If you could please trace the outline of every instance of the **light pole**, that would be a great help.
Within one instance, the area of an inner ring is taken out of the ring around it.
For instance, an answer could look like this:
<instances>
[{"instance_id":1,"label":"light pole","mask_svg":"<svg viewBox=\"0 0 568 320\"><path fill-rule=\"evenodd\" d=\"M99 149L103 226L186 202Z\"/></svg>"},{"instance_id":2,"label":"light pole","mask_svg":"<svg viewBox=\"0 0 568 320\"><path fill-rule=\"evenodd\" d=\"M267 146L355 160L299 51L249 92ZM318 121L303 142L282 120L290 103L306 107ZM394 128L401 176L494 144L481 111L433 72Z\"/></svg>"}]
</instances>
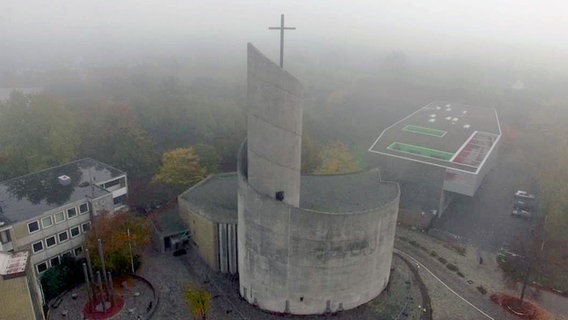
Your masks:
<instances>
[{"instance_id":1,"label":"light pole","mask_svg":"<svg viewBox=\"0 0 568 320\"><path fill-rule=\"evenodd\" d=\"M132 274L136 273L135 272L135 270L133 260L133 255L131 242L130 233L129 229L127 229L127 234L129 247L130 253L131 266Z\"/></svg>"}]
</instances>

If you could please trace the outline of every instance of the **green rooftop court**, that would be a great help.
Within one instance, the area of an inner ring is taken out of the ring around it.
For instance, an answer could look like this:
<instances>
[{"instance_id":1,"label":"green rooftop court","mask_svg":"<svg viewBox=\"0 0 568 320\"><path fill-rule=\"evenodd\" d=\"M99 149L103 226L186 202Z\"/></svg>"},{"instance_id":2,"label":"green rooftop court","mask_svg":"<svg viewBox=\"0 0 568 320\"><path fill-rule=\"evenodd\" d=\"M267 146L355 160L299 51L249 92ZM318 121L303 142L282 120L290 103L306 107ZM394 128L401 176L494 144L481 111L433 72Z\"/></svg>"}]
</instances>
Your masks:
<instances>
[{"instance_id":1,"label":"green rooftop court","mask_svg":"<svg viewBox=\"0 0 568 320\"><path fill-rule=\"evenodd\" d=\"M452 158L454 154L452 153L434 149L417 146L415 145L398 142L393 142L386 148L390 150L411 154L418 155L425 157L438 159L448 161Z\"/></svg>"},{"instance_id":2,"label":"green rooftop court","mask_svg":"<svg viewBox=\"0 0 568 320\"><path fill-rule=\"evenodd\" d=\"M447 131L430 128L422 127L423 126L410 125L406 125L402 130L414 133L432 136L440 137L444 137L447 133Z\"/></svg>"}]
</instances>

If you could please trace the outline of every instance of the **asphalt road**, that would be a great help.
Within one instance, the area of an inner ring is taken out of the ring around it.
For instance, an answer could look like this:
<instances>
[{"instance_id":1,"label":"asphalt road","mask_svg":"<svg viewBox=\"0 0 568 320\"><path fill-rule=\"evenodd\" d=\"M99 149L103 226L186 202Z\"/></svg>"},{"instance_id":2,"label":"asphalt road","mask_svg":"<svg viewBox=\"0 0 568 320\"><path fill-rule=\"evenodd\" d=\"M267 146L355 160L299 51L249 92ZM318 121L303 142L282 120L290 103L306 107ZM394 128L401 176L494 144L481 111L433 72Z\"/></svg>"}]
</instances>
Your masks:
<instances>
[{"instance_id":1,"label":"asphalt road","mask_svg":"<svg viewBox=\"0 0 568 320\"><path fill-rule=\"evenodd\" d=\"M528 220L511 216L515 190L521 189L535 192L530 186L530 182L524 173L519 160L516 155L500 151L495 167L488 173L485 180L473 198L465 196L458 196L448 208L442 217L434 223L434 227L462 237L466 243L489 251L496 251L505 243L518 243L520 239L525 239L530 235L530 231L537 219Z\"/></svg>"},{"instance_id":2,"label":"asphalt road","mask_svg":"<svg viewBox=\"0 0 568 320\"><path fill-rule=\"evenodd\" d=\"M443 283L450 289L470 304L473 308L478 309L479 319L488 319L486 320L497 319L502 320L509 319L513 320L518 319L507 312L502 308L493 303L485 296L483 296L476 290L474 285L468 285L464 279L460 278L453 273L448 271L445 266L435 261L426 253L404 242L397 240L395 244L396 249L402 252L404 257L406 253L429 270ZM460 315L456 315L457 320Z\"/></svg>"}]
</instances>

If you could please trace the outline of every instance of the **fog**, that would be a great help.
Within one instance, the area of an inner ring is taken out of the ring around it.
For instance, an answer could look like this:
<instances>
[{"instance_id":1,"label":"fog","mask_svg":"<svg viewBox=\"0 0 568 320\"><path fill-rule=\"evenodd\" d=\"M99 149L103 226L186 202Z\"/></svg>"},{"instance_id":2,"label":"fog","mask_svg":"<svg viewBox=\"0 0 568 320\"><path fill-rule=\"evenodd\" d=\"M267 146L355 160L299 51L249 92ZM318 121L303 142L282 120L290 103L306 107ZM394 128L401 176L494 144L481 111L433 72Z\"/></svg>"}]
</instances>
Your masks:
<instances>
[{"instance_id":1,"label":"fog","mask_svg":"<svg viewBox=\"0 0 568 320\"><path fill-rule=\"evenodd\" d=\"M286 57L300 56L316 64L320 56L345 54L354 59L368 59L376 54L395 51L403 52L417 62L424 63L429 59L446 59L477 62L490 65L501 64L516 70L553 69L557 72L567 51L566 38L568 4L562 2L534 1L459 1L446 0L424 1L252 1L133 1L73 1L55 0L48 3L40 0L17 1L5 0L0 11L0 28L3 32L1 69L7 71L13 68L42 68L73 64L92 65L135 64L155 57L178 57L182 59L202 59L219 60L226 64L244 64L244 43L252 42L274 59L278 59L278 34L266 27L278 25L280 13L286 13L286 24L298 28L286 34Z\"/></svg>"}]
</instances>

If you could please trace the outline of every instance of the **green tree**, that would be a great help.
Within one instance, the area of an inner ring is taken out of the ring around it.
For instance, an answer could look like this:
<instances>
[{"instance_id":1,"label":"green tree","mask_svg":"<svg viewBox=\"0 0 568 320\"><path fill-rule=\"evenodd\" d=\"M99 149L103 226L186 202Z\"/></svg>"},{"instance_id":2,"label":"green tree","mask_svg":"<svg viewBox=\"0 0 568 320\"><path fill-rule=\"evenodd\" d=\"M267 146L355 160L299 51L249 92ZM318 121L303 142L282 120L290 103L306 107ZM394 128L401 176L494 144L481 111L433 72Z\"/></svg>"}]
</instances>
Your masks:
<instances>
[{"instance_id":1,"label":"green tree","mask_svg":"<svg viewBox=\"0 0 568 320\"><path fill-rule=\"evenodd\" d=\"M197 144L193 146L193 147L199 158L199 163L201 167L205 169L207 173L214 173L219 172L219 167L220 157L215 148L212 146L205 144Z\"/></svg>"},{"instance_id":2,"label":"green tree","mask_svg":"<svg viewBox=\"0 0 568 320\"><path fill-rule=\"evenodd\" d=\"M203 179L206 175L206 170L199 164L199 157L192 147L186 148L177 148L164 153L162 157L162 164L152 181L154 181L170 185L177 189L184 189L194 184Z\"/></svg>"},{"instance_id":3,"label":"green tree","mask_svg":"<svg viewBox=\"0 0 568 320\"><path fill-rule=\"evenodd\" d=\"M302 173L312 173L316 171L322 164L321 152L319 147L309 134L304 131L302 138L301 169Z\"/></svg>"},{"instance_id":4,"label":"green tree","mask_svg":"<svg viewBox=\"0 0 568 320\"><path fill-rule=\"evenodd\" d=\"M159 154L156 152L154 142L142 128L139 124L135 115L127 105L99 104L94 104L77 111L76 118L80 126L81 152L82 157L91 157L114 166L127 172L130 178L148 177L153 175L159 162Z\"/></svg>"},{"instance_id":5,"label":"green tree","mask_svg":"<svg viewBox=\"0 0 568 320\"><path fill-rule=\"evenodd\" d=\"M40 281L45 298L48 300L57 296L74 285L83 281L82 264L83 260L77 260L73 257L69 256L64 256L61 260L60 264L49 269L41 275Z\"/></svg>"},{"instance_id":6,"label":"green tree","mask_svg":"<svg viewBox=\"0 0 568 320\"><path fill-rule=\"evenodd\" d=\"M63 100L46 94L35 94L29 95L14 91L6 102L0 103L0 158L0 180L40 170L74 160L77 156L80 141L78 137L76 124L72 115L65 107Z\"/></svg>"},{"instance_id":7,"label":"green tree","mask_svg":"<svg viewBox=\"0 0 568 320\"><path fill-rule=\"evenodd\" d=\"M116 274L122 274L131 272L130 258L131 258L130 244L132 249L132 253L137 262L139 258L138 253L150 243L151 239L151 222L147 217L138 215L134 213L127 213L115 214L103 212L94 218L93 225L93 229L88 235L86 241L86 247L89 249L94 266L98 268L101 266L98 254L98 239L102 239L106 267L111 270ZM130 232L130 238L128 235L128 229Z\"/></svg>"},{"instance_id":8,"label":"green tree","mask_svg":"<svg viewBox=\"0 0 568 320\"><path fill-rule=\"evenodd\" d=\"M335 142L325 146L321 152L320 155L322 162L320 166L315 171L316 174L333 174L350 173L360 171L361 169L359 162L354 158L349 149L344 143L339 142Z\"/></svg>"},{"instance_id":9,"label":"green tree","mask_svg":"<svg viewBox=\"0 0 568 320\"><path fill-rule=\"evenodd\" d=\"M190 285L187 285L185 291L184 298L189 307L191 314L197 317L201 320L206 320L206 316L210 308L211 304L212 296L209 292L204 289L200 288L196 289Z\"/></svg>"}]
</instances>

